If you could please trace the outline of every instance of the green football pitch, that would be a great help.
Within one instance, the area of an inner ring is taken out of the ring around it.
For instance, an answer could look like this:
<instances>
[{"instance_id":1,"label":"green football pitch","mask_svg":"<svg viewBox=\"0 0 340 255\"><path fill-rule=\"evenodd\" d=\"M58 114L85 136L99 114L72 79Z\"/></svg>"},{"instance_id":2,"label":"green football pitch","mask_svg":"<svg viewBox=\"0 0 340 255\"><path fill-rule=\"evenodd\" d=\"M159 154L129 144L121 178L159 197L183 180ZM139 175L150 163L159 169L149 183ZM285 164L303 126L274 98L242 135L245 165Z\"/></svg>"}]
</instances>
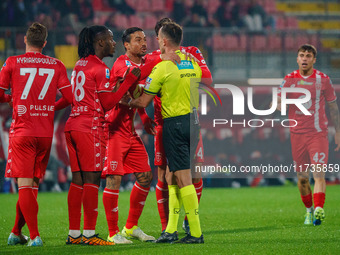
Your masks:
<instances>
[{"instance_id":1,"label":"green football pitch","mask_svg":"<svg viewBox=\"0 0 340 255\"><path fill-rule=\"evenodd\" d=\"M67 193L40 193L38 197L39 205L39 230L44 243L44 247L7 246L7 239L15 219L15 206L17 199L17 195L11 194L0 194L0 254L110 254L114 253L127 254L340 254L340 186L331 186L327 187L325 210L326 218L322 225L317 227L303 225L305 210L296 187L283 187L244 188L236 189L204 189L200 206L200 217L205 243L192 245L143 243L137 240L131 245L117 245L108 247L73 246L66 246L65 241L68 231L67 204ZM158 237L161 231L161 227L156 205L155 192L150 192L139 225L145 233ZM126 221L129 205L129 192L121 192L119 199L120 216L119 225L121 230ZM99 214L96 232L106 239L108 232L102 201L102 193L100 193L99 202ZM184 233L179 224L179 238L183 237ZM29 234L26 225L22 233Z\"/></svg>"}]
</instances>

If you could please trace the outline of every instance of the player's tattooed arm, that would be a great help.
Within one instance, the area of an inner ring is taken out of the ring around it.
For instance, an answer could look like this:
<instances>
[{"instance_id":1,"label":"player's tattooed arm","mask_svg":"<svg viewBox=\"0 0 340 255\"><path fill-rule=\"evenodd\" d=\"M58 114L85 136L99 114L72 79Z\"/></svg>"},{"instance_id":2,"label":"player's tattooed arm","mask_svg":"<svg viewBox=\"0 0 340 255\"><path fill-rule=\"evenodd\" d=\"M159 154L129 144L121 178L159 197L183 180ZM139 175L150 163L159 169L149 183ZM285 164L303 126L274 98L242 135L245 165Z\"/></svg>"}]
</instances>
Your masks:
<instances>
[{"instance_id":1,"label":"player's tattooed arm","mask_svg":"<svg viewBox=\"0 0 340 255\"><path fill-rule=\"evenodd\" d=\"M330 117L332 121L336 131L335 136L335 143L337 146L335 149L335 151L339 151L340 149L340 118L339 109L336 101L333 101L328 103L330 111Z\"/></svg>"},{"instance_id":2,"label":"player's tattooed arm","mask_svg":"<svg viewBox=\"0 0 340 255\"><path fill-rule=\"evenodd\" d=\"M151 183L153 176L152 177L152 172L150 171L148 172L136 172L134 173L137 181L138 183L139 184L144 187L149 187Z\"/></svg>"}]
</instances>

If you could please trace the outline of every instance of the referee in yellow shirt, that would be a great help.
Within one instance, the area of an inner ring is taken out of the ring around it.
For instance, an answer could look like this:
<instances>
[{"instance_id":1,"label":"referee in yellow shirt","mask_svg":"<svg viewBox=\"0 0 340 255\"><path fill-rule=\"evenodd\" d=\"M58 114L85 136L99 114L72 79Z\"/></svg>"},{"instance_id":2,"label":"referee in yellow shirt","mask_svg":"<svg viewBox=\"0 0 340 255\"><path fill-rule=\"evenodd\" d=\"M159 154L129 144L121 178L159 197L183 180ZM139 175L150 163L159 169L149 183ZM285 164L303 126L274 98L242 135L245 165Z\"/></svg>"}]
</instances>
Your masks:
<instances>
[{"instance_id":1,"label":"referee in yellow shirt","mask_svg":"<svg viewBox=\"0 0 340 255\"><path fill-rule=\"evenodd\" d=\"M178 241L181 243L204 243L200 225L198 209L198 201L195 189L192 183L191 168L192 159L197 146L199 134L199 125L196 110L198 106L198 85L202 75L202 71L197 63L187 60L185 55L180 52L180 47L183 32L181 27L174 22L170 22L164 24L160 30L158 40L159 46L162 53L166 53L175 52L181 59L181 63L176 65L170 61L163 61L155 66L147 80L143 95L137 99L131 100L128 104L132 107L146 107L152 100L155 95L161 96L162 116L164 120L163 135L163 143L170 171L171 178L167 178L169 185L169 221L166 229L156 241L160 243L165 242L173 242L178 240L177 233L177 228L180 209L183 204L188 220L191 232L185 237Z\"/></svg>"}]
</instances>

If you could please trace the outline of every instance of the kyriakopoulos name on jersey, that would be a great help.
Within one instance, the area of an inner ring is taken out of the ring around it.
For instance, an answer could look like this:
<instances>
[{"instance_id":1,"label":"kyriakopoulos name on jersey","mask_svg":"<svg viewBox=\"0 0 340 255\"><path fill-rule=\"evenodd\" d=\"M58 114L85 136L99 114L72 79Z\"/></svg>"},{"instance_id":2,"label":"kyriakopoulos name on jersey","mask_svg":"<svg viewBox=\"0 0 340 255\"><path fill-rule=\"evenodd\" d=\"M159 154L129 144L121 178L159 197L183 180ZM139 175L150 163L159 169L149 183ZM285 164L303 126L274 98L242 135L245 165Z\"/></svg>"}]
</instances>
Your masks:
<instances>
[{"instance_id":1,"label":"kyriakopoulos name on jersey","mask_svg":"<svg viewBox=\"0 0 340 255\"><path fill-rule=\"evenodd\" d=\"M30 110L41 111L54 111L54 105L30 105Z\"/></svg>"},{"instance_id":2,"label":"kyriakopoulos name on jersey","mask_svg":"<svg viewBox=\"0 0 340 255\"><path fill-rule=\"evenodd\" d=\"M32 57L26 58L28 57L23 57L21 58L17 58L17 63L35 63L50 64L54 65L57 64L57 61L51 58L36 58Z\"/></svg>"}]
</instances>

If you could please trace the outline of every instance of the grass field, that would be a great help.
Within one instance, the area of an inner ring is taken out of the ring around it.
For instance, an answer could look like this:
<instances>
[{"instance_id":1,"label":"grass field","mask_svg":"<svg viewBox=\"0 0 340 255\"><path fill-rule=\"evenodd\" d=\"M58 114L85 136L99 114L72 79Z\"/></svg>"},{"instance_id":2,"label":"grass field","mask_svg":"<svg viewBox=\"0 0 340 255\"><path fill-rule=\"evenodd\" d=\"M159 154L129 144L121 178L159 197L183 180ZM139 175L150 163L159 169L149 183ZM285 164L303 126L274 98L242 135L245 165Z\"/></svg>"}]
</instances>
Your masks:
<instances>
[{"instance_id":1,"label":"grass field","mask_svg":"<svg viewBox=\"0 0 340 255\"><path fill-rule=\"evenodd\" d=\"M325 208L326 220L322 225L317 227L303 225L305 210L299 196L297 187L274 187L230 189L204 189L200 206L200 218L206 244L195 245L163 244L142 243L136 239L132 245L117 245L109 247L65 246L64 242L68 232L67 205L67 193L40 193L38 197L39 203L39 229L45 247L7 246L7 239L15 219L15 206L17 199L17 195L0 194L0 201L0 254L110 254L114 253L127 254L340 254L340 195L340 186L328 186ZM160 233L160 222L156 206L155 192L151 192L147 200L139 225L147 233L158 237ZM121 192L119 200L120 218L119 225L122 229L126 221L129 204L129 192ZM108 233L106 220L100 193L97 232L106 239ZM183 230L179 228L180 237L184 236ZM28 234L27 227L24 227L24 233Z\"/></svg>"}]
</instances>

